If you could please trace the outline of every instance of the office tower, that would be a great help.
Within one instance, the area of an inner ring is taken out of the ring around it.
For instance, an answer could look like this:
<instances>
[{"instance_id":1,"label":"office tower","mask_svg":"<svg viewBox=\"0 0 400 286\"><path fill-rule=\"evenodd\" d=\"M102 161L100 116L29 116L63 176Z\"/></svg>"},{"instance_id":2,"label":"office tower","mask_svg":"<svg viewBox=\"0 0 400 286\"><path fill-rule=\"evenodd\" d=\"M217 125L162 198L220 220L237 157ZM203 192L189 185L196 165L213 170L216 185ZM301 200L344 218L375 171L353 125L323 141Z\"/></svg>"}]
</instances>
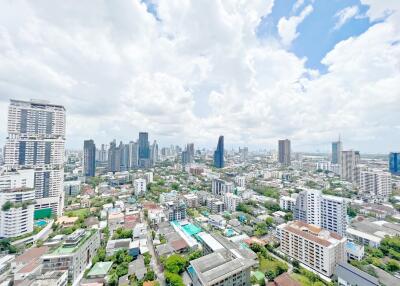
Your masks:
<instances>
[{"instance_id":1,"label":"office tower","mask_svg":"<svg viewBox=\"0 0 400 286\"><path fill-rule=\"evenodd\" d=\"M284 140L279 140L278 143L278 155L279 163L283 165L284 166L290 166L291 162L291 144L290 140L286 139Z\"/></svg>"},{"instance_id":2,"label":"office tower","mask_svg":"<svg viewBox=\"0 0 400 286\"><path fill-rule=\"evenodd\" d=\"M357 172L356 168L359 163L360 159L360 153L357 151L350 150L348 151L343 151L341 152L341 156L340 163L341 161L340 170L341 179L345 181L352 182L356 183L357 176Z\"/></svg>"},{"instance_id":3,"label":"office tower","mask_svg":"<svg viewBox=\"0 0 400 286\"><path fill-rule=\"evenodd\" d=\"M115 173L120 171L120 153L119 149L116 145L116 141L115 139L111 142L110 143L108 153L108 171L111 172Z\"/></svg>"},{"instance_id":4,"label":"office tower","mask_svg":"<svg viewBox=\"0 0 400 286\"><path fill-rule=\"evenodd\" d=\"M204 232L198 233L202 246L203 252L205 255L197 259L191 261L188 268L188 272L193 282L193 286L210 286L214 285L225 286L231 286L235 285L240 286L251 286L250 275L251 269L257 265L256 254L250 250L242 247L238 244L230 241L218 234L211 234Z\"/></svg>"},{"instance_id":5,"label":"office tower","mask_svg":"<svg viewBox=\"0 0 400 286\"><path fill-rule=\"evenodd\" d=\"M157 161L158 163L158 144L156 140L155 139L153 143L150 147L150 166L153 166Z\"/></svg>"},{"instance_id":6,"label":"office tower","mask_svg":"<svg viewBox=\"0 0 400 286\"><path fill-rule=\"evenodd\" d=\"M130 166L129 157L129 144L123 144L123 143L121 140L119 147L120 165L120 171L125 171L129 170L129 164Z\"/></svg>"},{"instance_id":7,"label":"office tower","mask_svg":"<svg viewBox=\"0 0 400 286\"><path fill-rule=\"evenodd\" d=\"M138 145L139 157L139 167L142 168L146 168L150 167L150 150L148 138L148 133L146 132L140 132L139 135Z\"/></svg>"},{"instance_id":8,"label":"office tower","mask_svg":"<svg viewBox=\"0 0 400 286\"><path fill-rule=\"evenodd\" d=\"M389 155L389 170L392 174L396 175L400 175L400 153L396 152L391 152Z\"/></svg>"},{"instance_id":9,"label":"office tower","mask_svg":"<svg viewBox=\"0 0 400 286\"><path fill-rule=\"evenodd\" d=\"M103 162L107 162L108 160L108 150L107 145L103 144L101 144L101 149L97 150L96 155L96 161Z\"/></svg>"},{"instance_id":10,"label":"office tower","mask_svg":"<svg viewBox=\"0 0 400 286\"><path fill-rule=\"evenodd\" d=\"M332 158L331 163L334 164L341 164L341 157L342 147L342 143L339 137L339 140L335 142L332 142Z\"/></svg>"},{"instance_id":11,"label":"office tower","mask_svg":"<svg viewBox=\"0 0 400 286\"><path fill-rule=\"evenodd\" d=\"M283 253L327 277L331 277L334 273L335 267L337 263L346 261L345 248L346 238L334 233L316 226L299 221L293 221L282 224L277 227L277 235L280 241L280 249Z\"/></svg>"},{"instance_id":12,"label":"office tower","mask_svg":"<svg viewBox=\"0 0 400 286\"><path fill-rule=\"evenodd\" d=\"M326 195L322 195L320 190L307 189L307 190L302 191L298 194L294 208L294 216L295 220L299 220L309 224L315 225L336 233L340 235L344 235L347 224L347 204L344 198Z\"/></svg>"},{"instance_id":13,"label":"office tower","mask_svg":"<svg viewBox=\"0 0 400 286\"><path fill-rule=\"evenodd\" d=\"M0 237L8 237L6 238L16 237L33 232L34 228L34 207L35 203L34 176L34 169L22 169L17 171L14 170L8 171L3 170L0 175Z\"/></svg>"},{"instance_id":14,"label":"office tower","mask_svg":"<svg viewBox=\"0 0 400 286\"><path fill-rule=\"evenodd\" d=\"M129 167L130 169L134 169L138 167L138 145L136 142L130 141L129 144Z\"/></svg>"},{"instance_id":15,"label":"office tower","mask_svg":"<svg viewBox=\"0 0 400 286\"><path fill-rule=\"evenodd\" d=\"M136 196L139 196L145 194L147 190L146 180L141 178L140 179L136 179L133 184L134 186L134 191Z\"/></svg>"},{"instance_id":16,"label":"office tower","mask_svg":"<svg viewBox=\"0 0 400 286\"><path fill-rule=\"evenodd\" d=\"M181 154L181 157L182 165L185 165L190 164L194 162L194 144L192 143L188 143L185 148L185 152L184 150Z\"/></svg>"},{"instance_id":17,"label":"office tower","mask_svg":"<svg viewBox=\"0 0 400 286\"><path fill-rule=\"evenodd\" d=\"M358 183L362 197L370 201L381 202L387 202L392 192L392 182L390 173L379 170L368 169L366 170L361 170L359 174L359 183Z\"/></svg>"},{"instance_id":18,"label":"office tower","mask_svg":"<svg viewBox=\"0 0 400 286\"><path fill-rule=\"evenodd\" d=\"M35 190L36 210L51 209L54 215L61 215L64 207L64 194L63 190L64 172L65 119L65 107L40 101L29 101L11 100L8 112L8 136L6 144L5 157L5 163L8 168L16 169L35 168Z\"/></svg>"},{"instance_id":19,"label":"office tower","mask_svg":"<svg viewBox=\"0 0 400 286\"><path fill-rule=\"evenodd\" d=\"M224 136L220 136L218 142L217 148L214 153L214 167L219 168L223 168L224 166Z\"/></svg>"},{"instance_id":20,"label":"office tower","mask_svg":"<svg viewBox=\"0 0 400 286\"><path fill-rule=\"evenodd\" d=\"M96 152L96 148L95 144L93 140L85 140L84 143L84 152L83 173L85 177L93 177L95 176L96 166L96 157L95 159Z\"/></svg>"}]
</instances>

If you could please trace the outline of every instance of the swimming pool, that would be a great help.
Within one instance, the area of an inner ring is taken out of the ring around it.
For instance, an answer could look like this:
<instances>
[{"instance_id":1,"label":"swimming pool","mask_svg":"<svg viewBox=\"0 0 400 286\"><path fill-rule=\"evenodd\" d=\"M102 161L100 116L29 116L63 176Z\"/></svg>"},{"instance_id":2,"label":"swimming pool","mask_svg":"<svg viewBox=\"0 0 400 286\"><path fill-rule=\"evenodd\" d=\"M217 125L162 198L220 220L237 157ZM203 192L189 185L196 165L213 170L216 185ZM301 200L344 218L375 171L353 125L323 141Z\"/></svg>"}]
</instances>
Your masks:
<instances>
[{"instance_id":1,"label":"swimming pool","mask_svg":"<svg viewBox=\"0 0 400 286\"><path fill-rule=\"evenodd\" d=\"M185 232L191 236L192 236L202 231L201 228L197 227L196 225L192 224L188 223L190 224L187 224L183 226L182 227L182 228Z\"/></svg>"},{"instance_id":2,"label":"swimming pool","mask_svg":"<svg viewBox=\"0 0 400 286\"><path fill-rule=\"evenodd\" d=\"M173 221L172 223L178 227L189 236L193 236L202 231L202 229L193 224L189 223L183 225L183 226L177 221Z\"/></svg>"},{"instance_id":3,"label":"swimming pool","mask_svg":"<svg viewBox=\"0 0 400 286\"><path fill-rule=\"evenodd\" d=\"M229 228L225 230L225 235L228 237L230 237L234 235L236 233L233 231L234 230Z\"/></svg>"},{"instance_id":4,"label":"swimming pool","mask_svg":"<svg viewBox=\"0 0 400 286\"><path fill-rule=\"evenodd\" d=\"M35 221L35 226L42 227L46 226L47 225L47 221L45 220L37 220L39 221Z\"/></svg>"}]
</instances>

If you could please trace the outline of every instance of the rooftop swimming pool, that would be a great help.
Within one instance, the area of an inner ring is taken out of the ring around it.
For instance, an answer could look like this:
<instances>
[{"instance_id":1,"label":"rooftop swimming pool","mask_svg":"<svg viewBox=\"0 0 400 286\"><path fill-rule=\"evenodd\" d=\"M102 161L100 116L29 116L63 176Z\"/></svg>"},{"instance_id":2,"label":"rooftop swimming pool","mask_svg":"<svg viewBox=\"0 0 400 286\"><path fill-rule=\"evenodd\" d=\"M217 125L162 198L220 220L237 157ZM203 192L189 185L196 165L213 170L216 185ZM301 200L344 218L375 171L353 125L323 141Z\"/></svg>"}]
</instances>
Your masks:
<instances>
[{"instance_id":1,"label":"rooftop swimming pool","mask_svg":"<svg viewBox=\"0 0 400 286\"><path fill-rule=\"evenodd\" d=\"M189 223L183 225L183 226L177 221L173 221L172 223L182 229L187 235L192 236L193 236L202 231L203 230L199 227L193 224Z\"/></svg>"}]
</instances>

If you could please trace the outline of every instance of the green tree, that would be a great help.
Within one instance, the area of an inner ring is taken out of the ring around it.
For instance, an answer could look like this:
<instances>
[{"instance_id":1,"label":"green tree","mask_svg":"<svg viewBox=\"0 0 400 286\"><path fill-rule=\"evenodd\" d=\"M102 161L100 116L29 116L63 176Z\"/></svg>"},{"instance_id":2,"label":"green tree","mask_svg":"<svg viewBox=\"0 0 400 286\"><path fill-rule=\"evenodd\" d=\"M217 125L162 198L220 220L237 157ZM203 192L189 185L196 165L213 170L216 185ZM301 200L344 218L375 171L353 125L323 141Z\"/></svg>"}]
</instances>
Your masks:
<instances>
[{"instance_id":1,"label":"green tree","mask_svg":"<svg viewBox=\"0 0 400 286\"><path fill-rule=\"evenodd\" d=\"M168 285L173 286L185 286L182 279L180 275L173 273L167 271L166 273L165 271L165 278L168 283Z\"/></svg>"},{"instance_id":2,"label":"green tree","mask_svg":"<svg viewBox=\"0 0 400 286\"><path fill-rule=\"evenodd\" d=\"M390 272L394 272L399 270L400 269L400 265L396 260L392 259L390 259L386 264L386 270Z\"/></svg>"},{"instance_id":3,"label":"green tree","mask_svg":"<svg viewBox=\"0 0 400 286\"><path fill-rule=\"evenodd\" d=\"M165 268L168 272L178 274L182 273L184 271L188 264L188 260L184 257L180 255L176 254L170 256L165 260L164 265Z\"/></svg>"},{"instance_id":4,"label":"green tree","mask_svg":"<svg viewBox=\"0 0 400 286\"><path fill-rule=\"evenodd\" d=\"M202 255L202 251L200 250L196 250L194 251L190 253L189 252L188 259L190 261L191 261L195 259L200 258Z\"/></svg>"}]
</instances>

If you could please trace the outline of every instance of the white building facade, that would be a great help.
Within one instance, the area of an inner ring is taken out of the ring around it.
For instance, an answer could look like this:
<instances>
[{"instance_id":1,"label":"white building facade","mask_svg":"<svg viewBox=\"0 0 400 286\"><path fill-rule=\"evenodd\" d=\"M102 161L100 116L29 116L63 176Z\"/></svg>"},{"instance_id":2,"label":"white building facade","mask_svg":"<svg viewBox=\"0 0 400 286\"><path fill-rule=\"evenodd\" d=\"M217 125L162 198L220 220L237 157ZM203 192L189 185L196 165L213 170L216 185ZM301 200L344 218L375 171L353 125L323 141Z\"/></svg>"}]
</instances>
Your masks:
<instances>
[{"instance_id":1,"label":"white building facade","mask_svg":"<svg viewBox=\"0 0 400 286\"><path fill-rule=\"evenodd\" d=\"M8 112L8 136L5 149L5 165L9 168L17 169L24 168L35 168L36 209L40 209L51 208L53 213L59 216L62 214L64 203L63 181L64 177L63 164L64 164L65 140L65 108L60 105L49 104L47 102L11 100Z\"/></svg>"}]
</instances>

